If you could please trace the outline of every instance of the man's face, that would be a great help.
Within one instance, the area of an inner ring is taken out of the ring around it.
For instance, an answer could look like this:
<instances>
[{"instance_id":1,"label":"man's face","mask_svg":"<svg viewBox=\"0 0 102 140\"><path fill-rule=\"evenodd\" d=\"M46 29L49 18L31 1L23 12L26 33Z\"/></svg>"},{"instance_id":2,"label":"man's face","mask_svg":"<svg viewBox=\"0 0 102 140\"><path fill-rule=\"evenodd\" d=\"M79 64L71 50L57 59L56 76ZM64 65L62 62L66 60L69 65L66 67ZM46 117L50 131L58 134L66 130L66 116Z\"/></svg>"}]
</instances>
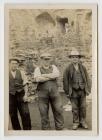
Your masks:
<instances>
[{"instance_id":1,"label":"man's face","mask_svg":"<svg viewBox=\"0 0 102 140\"><path fill-rule=\"evenodd\" d=\"M48 59L44 58L40 60L43 60L41 61L43 66L49 66L51 64L52 60L51 58L46 58Z\"/></svg>"},{"instance_id":2,"label":"man's face","mask_svg":"<svg viewBox=\"0 0 102 140\"><path fill-rule=\"evenodd\" d=\"M71 61L75 64L79 62L79 56L71 56Z\"/></svg>"},{"instance_id":3,"label":"man's face","mask_svg":"<svg viewBox=\"0 0 102 140\"><path fill-rule=\"evenodd\" d=\"M10 63L10 67L12 71L16 71L18 67L18 62L14 60L13 59Z\"/></svg>"}]
</instances>

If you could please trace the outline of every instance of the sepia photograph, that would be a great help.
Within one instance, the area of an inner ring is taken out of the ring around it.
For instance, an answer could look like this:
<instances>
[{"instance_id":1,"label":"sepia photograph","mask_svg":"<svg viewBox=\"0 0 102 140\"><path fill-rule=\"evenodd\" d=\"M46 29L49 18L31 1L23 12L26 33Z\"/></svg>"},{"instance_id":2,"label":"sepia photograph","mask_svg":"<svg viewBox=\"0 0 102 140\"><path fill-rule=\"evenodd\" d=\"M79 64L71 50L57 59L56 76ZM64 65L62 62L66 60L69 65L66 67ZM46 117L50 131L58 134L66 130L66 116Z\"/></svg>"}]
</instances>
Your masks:
<instances>
[{"instance_id":1,"label":"sepia photograph","mask_svg":"<svg viewBox=\"0 0 102 140\"><path fill-rule=\"evenodd\" d=\"M98 129L98 110L97 112L98 104L97 77L97 47L98 49L97 40L97 4L72 4L62 5L54 4L50 5L44 4L40 5L30 4L5 4L5 94L5 98L4 102L5 106L4 122L5 126L5 135L74 135L97 135Z\"/></svg>"}]
</instances>

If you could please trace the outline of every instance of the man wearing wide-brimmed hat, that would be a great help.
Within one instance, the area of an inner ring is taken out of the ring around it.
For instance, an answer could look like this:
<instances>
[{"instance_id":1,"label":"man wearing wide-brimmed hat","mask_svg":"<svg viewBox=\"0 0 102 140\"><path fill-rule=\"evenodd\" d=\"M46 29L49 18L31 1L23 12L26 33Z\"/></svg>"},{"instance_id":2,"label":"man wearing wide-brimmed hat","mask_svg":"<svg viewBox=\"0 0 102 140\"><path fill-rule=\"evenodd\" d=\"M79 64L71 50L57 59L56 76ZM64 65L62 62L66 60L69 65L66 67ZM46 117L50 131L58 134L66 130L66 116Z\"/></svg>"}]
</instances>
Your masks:
<instances>
[{"instance_id":1,"label":"man wearing wide-brimmed hat","mask_svg":"<svg viewBox=\"0 0 102 140\"><path fill-rule=\"evenodd\" d=\"M59 72L58 68L54 65L52 63L52 55L48 53L43 53L41 56L40 67L38 67L35 69L34 76L35 80L38 84L37 88L39 101L38 103L39 107L40 114L41 116L42 130L48 130L50 129L49 114L49 104L50 104L52 109L55 123L55 126L56 130L62 130L64 126L63 112L62 108L62 104L60 95L58 91L57 79L59 76Z\"/></svg>"},{"instance_id":2,"label":"man wearing wide-brimmed hat","mask_svg":"<svg viewBox=\"0 0 102 140\"><path fill-rule=\"evenodd\" d=\"M23 71L19 70L18 65L19 67L19 59L17 58L12 58L10 59L10 63L9 80L9 112L12 125L13 129L16 130L21 130L21 128L18 117L18 111L19 111L21 118L24 131L25 130L31 130L31 124L30 115L29 111L28 104L26 101L27 97L28 97L28 93L27 84L28 83L27 78L24 73Z\"/></svg>"},{"instance_id":3,"label":"man wearing wide-brimmed hat","mask_svg":"<svg viewBox=\"0 0 102 140\"><path fill-rule=\"evenodd\" d=\"M72 106L73 122L73 129L75 130L80 126L84 128L85 129L89 128L88 127L86 121L86 95L89 95L90 91L89 79L88 76L85 66L83 66L80 60L83 56L75 49L74 48L69 56L69 57L71 60L71 64L65 69L63 79L63 84L64 90L66 94L70 99Z\"/></svg>"}]
</instances>

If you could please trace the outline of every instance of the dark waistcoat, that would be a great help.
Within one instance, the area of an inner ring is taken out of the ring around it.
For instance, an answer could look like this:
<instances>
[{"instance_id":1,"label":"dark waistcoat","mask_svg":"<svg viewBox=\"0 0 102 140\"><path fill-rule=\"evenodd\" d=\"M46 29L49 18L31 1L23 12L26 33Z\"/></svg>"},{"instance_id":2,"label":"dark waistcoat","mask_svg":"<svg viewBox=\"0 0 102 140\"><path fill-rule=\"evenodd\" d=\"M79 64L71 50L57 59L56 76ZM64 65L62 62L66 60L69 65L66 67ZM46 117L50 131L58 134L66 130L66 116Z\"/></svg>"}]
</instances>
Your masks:
<instances>
[{"instance_id":1,"label":"dark waistcoat","mask_svg":"<svg viewBox=\"0 0 102 140\"><path fill-rule=\"evenodd\" d=\"M72 79L72 87L75 89L80 89L78 88L83 89L85 88L85 83L83 79L82 75L79 68L77 71L74 67L74 69Z\"/></svg>"},{"instance_id":2,"label":"dark waistcoat","mask_svg":"<svg viewBox=\"0 0 102 140\"><path fill-rule=\"evenodd\" d=\"M15 79L12 75L10 71L9 74L9 93L13 95L15 95L16 92L19 92L23 90L23 82L22 78L21 73L18 69L16 72L16 74Z\"/></svg>"}]
</instances>

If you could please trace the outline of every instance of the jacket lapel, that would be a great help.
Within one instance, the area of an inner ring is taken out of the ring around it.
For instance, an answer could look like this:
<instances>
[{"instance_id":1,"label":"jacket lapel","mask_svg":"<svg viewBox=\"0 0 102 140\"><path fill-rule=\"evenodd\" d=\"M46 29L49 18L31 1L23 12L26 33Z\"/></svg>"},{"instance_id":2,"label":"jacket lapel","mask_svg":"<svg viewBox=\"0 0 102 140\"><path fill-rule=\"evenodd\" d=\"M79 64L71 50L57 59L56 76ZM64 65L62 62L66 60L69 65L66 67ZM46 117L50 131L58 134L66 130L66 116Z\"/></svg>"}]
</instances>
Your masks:
<instances>
[{"instance_id":1,"label":"jacket lapel","mask_svg":"<svg viewBox=\"0 0 102 140\"><path fill-rule=\"evenodd\" d=\"M79 68L83 78L86 84L86 82L87 82L85 74L85 72L82 65L79 63Z\"/></svg>"}]
</instances>

